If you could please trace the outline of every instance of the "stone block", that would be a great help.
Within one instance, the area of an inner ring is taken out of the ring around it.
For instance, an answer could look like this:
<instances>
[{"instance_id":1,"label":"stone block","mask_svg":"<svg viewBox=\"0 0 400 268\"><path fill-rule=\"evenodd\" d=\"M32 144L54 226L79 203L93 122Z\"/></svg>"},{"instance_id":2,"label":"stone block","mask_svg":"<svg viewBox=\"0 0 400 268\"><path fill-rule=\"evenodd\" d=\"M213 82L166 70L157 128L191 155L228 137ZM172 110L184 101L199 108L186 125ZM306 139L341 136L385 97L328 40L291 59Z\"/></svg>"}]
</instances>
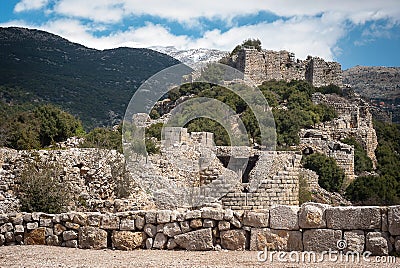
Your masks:
<instances>
[{"instance_id":1,"label":"stone block","mask_svg":"<svg viewBox=\"0 0 400 268\"><path fill-rule=\"evenodd\" d=\"M345 252L349 251L362 253L364 251L365 243L365 236L364 231L360 230L354 230L352 231L345 231L344 234L344 239L346 242L347 246L344 250Z\"/></svg>"},{"instance_id":2,"label":"stone block","mask_svg":"<svg viewBox=\"0 0 400 268\"><path fill-rule=\"evenodd\" d=\"M79 247L83 249L100 249L107 248L107 232L104 230L95 227L89 226L84 226L79 229Z\"/></svg>"},{"instance_id":3,"label":"stone block","mask_svg":"<svg viewBox=\"0 0 400 268\"><path fill-rule=\"evenodd\" d=\"M145 217L146 223L155 224L157 223L157 213L154 211L147 211L145 215Z\"/></svg>"},{"instance_id":4,"label":"stone block","mask_svg":"<svg viewBox=\"0 0 400 268\"><path fill-rule=\"evenodd\" d=\"M144 231L148 236L153 238L156 235L157 231L157 227L155 225L151 224L146 224L143 229Z\"/></svg>"},{"instance_id":5,"label":"stone block","mask_svg":"<svg viewBox=\"0 0 400 268\"><path fill-rule=\"evenodd\" d=\"M73 222L78 224L82 226L86 226L87 224L88 217L87 214L83 213L77 213L75 214L74 214L73 218Z\"/></svg>"},{"instance_id":6,"label":"stone block","mask_svg":"<svg viewBox=\"0 0 400 268\"><path fill-rule=\"evenodd\" d=\"M154 239L153 246L153 248L160 249L165 249L166 245L168 239L167 236L162 233L157 233Z\"/></svg>"},{"instance_id":7,"label":"stone block","mask_svg":"<svg viewBox=\"0 0 400 268\"><path fill-rule=\"evenodd\" d=\"M208 228L212 228L216 226L216 221L212 219L204 219L203 222L203 227Z\"/></svg>"},{"instance_id":8,"label":"stone block","mask_svg":"<svg viewBox=\"0 0 400 268\"><path fill-rule=\"evenodd\" d=\"M303 250L302 239L302 235L300 231L278 230L267 228L251 228L250 245L250 250L264 250L266 247L268 250L281 251L299 251Z\"/></svg>"},{"instance_id":9,"label":"stone block","mask_svg":"<svg viewBox=\"0 0 400 268\"><path fill-rule=\"evenodd\" d=\"M161 210L157 212L157 222L158 224L169 223L171 220L171 211L169 210Z\"/></svg>"},{"instance_id":10,"label":"stone block","mask_svg":"<svg viewBox=\"0 0 400 268\"><path fill-rule=\"evenodd\" d=\"M218 227L219 231L223 231L231 229L230 228L230 222L228 221L223 220L225 221L219 221L218 223Z\"/></svg>"},{"instance_id":11,"label":"stone block","mask_svg":"<svg viewBox=\"0 0 400 268\"><path fill-rule=\"evenodd\" d=\"M53 229L53 233L56 235L61 235L66 229L67 228L60 224L55 224Z\"/></svg>"},{"instance_id":12,"label":"stone block","mask_svg":"<svg viewBox=\"0 0 400 268\"><path fill-rule=\"evenodd\" d=\"M189 221L183 221L179 223L181 224L180 225L182 233L186 233L190 231L191 231L190 225Z\"/></svg>"},{"instance_id":13,"label":"stone block","mask_svg":"<svg viewBox=\"0 0 400 268\"><path fill-rule=\"evenodd\" d=\"M151 238L147 238L145 244L146 249L151 249L153 245L153 238L149 237Z\"/></svg>"},{"instance_id":14,"label":"stone block","mask_svg":"<svg viewBox=\"0 0 400 268\"><path fill-rule=\"evenodd\" d=\"M87 224L90 226L99 227L100 225L101 220L102 216L100 213L90 213L87 218Z\"/></svg>"},{"instance_id":15,"label":"stone block","mask_svg":"<svg viewBox=\"0 0 400 268\"><path fill-rule=\"evenodd\" d=\"M269 211L261 212L246 211L243 216L243 225L248 226L260 228L269 226Z\"/></svg>"},{"instance_id":16,"label":"stone block","mask_svg":"<svg viewBox=\"0 0 400 268\"><path fill-rule=\"evenodd\" d=\"M56 235L51 235L47 237L46 240L46 244L50 246L60 246L61 242L60 244L59 237Z\"/></svg>"},{"instance_id":17,"label":"stone block","mask_svg":"<svg viewBox=\"0 0 400 268\"><path fill-rule=\"evenodd\" d=\"M163 233L169 237L173 237L177 235L182 233L180 226L177 222L172 222L174 223L168 223L164 225Z\"/></svg>"},{"instance_id":18,"label":"stone block","mask_svg":"<svg viewBox=\"0 0 400 268\"><path fill-rule=\"evenodd\" d=\"M135 221L134 219L124 218L120 220L120 230L123 231L131 231L135 230Z\"/></svg>"},{"instance_id":19,"label":"stone block","mask_svg":"<svg viewBox=\"0 0 400 268\"><path fill-rule=\"evenodd\" d=\"M3 246L5 243L5 238L3 234L0 234L0 246Z\"/></svg>"},{"instance_id":20,"label":"stone block","mask_svg":"<svg viewBox=\"0 0 400 268\"><path fill-rule=\"evenodd\" d=\"M193 231L175 236L174 239L177 244L182 248L188 250L209 250L213 249L213 243L212 232L210 228L206 228L208 229L202 229Z\"/></svg>"},{"instance_id":21,"label":"stone block","mask_svg":"<svg viewBox=\"0 0 400 268\"><path fill-rule=\"evenodd\" d=\"M221 231L220 234L221 244L222 248L230 250L245 250L246 244L246 231L242 230L229 230L225 231Z\"/></svg>"},{"instance_id":22,"label":"stone block","mask_svg":"<svg viewBox=\"0 0 400 268\"><path fill-rule=\"evenodd\" d=\"M136 229L141 230L144 228L145 224L145 218L141 216L137 216L135 220L135 225Z\"/></svg>"},{"instance_id":23,"label":"stone block","mask_svg":"<svg viewBox=\"0 0 400 268\"><path fill-rule=\"evenodd\" d=\"M200 219L192 219L190 222L190 227L194 229L197 229L203 226L203 224L202 219L198 218Z\"/></svg>"},{"instance_id":24,"label":"stone block","mask_svg":"<svg viewBox=\"0 0 400 268\"><path fill-rule=\"evenodd\" d=\"M14 228L14 232L17 234L23 234L25 230L24 226L22 225L16 225Z\"/></svg>"},{"instance_id":25,"label":"stone block","mask_svg":"<svg viewBox=\"0 0 400 268\"><path fill-rule=\"evenodd\" d=\"M65 242L65 247L73 248L77 248L78 246L78 240L70 240Z\"/></svg>"},{"instance_id":26,"label":"stone block","mask_svg":"<svg viewBox=\"0 0 400 268\"><path fill-rule=\"evenodd\" d=\"M78 234L74 231L70 230L72 231L64 231L62 235L64 241L73 240L78 238Z\"/></svg>"},{"instance_id":27,"label":"stone block","mask_svg":"<svg viewBox=\"0 0 400 268\"><path fill-rule=\"evenodd\" d=\"M7 223L3 224L0 228L0 233L4 233L8 232L13 231L14 228L12 223Z\"/></svg>"},{"instance_id":28,"label":"stone block","mask_svg":"<svg viewBox=\"0 0 400 268\"><path fill-rule=\"evenodd\" d=\"M269 227L273 229L292 230L299 230L298 217L298 213L300 208L297 206L291 206L279 205L271 208L269 212L270 214L270 223Z\"/></svg>"},{"instance_id":29,"label":"stone block","mask_svg":"<svg viewBox=\"0 0 400 268\"><path fill-rule=\"evenodd\" d=\"M46 244L45 237L46 228L44 227L40 227L33 230L25 235L25 244L30 245L44 245Z\"/></svg>"},{"instance_id":30,"label":"stone block","mask_svg":"<svg viewBox=\"0 0 400 268\"><path fill-rule=\"evenodd\" d=\"M120 221L119 217L111 214L104 214L102 217L100 226L102 229L109 230L115 230L119 229Z\"/></svg>"},{"instance_id":31,"label":"stone block","mask_svg":"<svg viewBox=\"0 0 400 268\"><path fill-rule=\"evenodd\" d=\"M338 241L342 239L342 230L320 229L311 229L303 231L303 243L305 251L314 251L318 252L332 250L338 250L337 245Z\"/></svg>"},{"instance_id":32,"label":"stone block","mask_svg":"<svg viewBox=\"0 0 400 268\"><path fill-rule=\"evenodd\" d=\"M199 210L195 210L191 211L187 211L185 215L185 220L196 219L201 218L201 211Z\"/></svg>"},{"instance_id":33,"label":"stone block","mask_svg":"<svg viewBox=\"0 0 400 268\"><path fill-rule=\"evenodd\" d=\"M80 226L79 224L70 222L66 222L65 225L65 227L69 228L67 229L79 230Z\"/></svg>"},{"instance_id":34,"label":"stone block","mask_svg":"<svg viewBox=\"0 0 400 268\"><path fill-rule=\"evenodd\" d=\"M368 232L366 236L366 250L371 252L373 256L374 255L380 255L380 256L384 255L388 255L389 251L389 243L387 237L384 233L380 232Z\"/></svg>"},{"instance_id":35,"label":"stone block","mask_svg":"<svg viewBox=\"0 0 400 268\"><path fill-rule=\"evenodd\" d=\"M337 229L348 230L359 229L363 230L370 229L381 229L381 215L379 207L332 207L326 209L326 220L328 228Z\"/></svg>"},{"instance_id":36,"label":"stone block","mask_svg":"<svg viewBox=\"0 0 400 268\"><path fill-rule=\"evenodd\" d=\"M4 235L6 243L9 244L14 242L15 240L15 236L13 232L6 232Z\"/></svg>"},{"instance_id":37,"label":"stone block","mask_svg":"<svg viewBox=\"0 0 400 268\"><path fill-rule=\"evenodd\" d=\"M392 236L395 236L400 235L400 206L390 206L388 209L388 217L389 231Z\"/></svg>"},{"instance_id":38,"label":"stone block","mask_svg":"<svg viewBox=\"0 0 400 268\"><path fill-rule=\"evenodd\" d=\"M311 229L322 228L326 228L325 211L326 209L330 207L329 205L309 202L310 203L305 203L301 206L299 214L299 227L302 228Z\"/></svg>"},{"instance_id":39,"label":"stone block","mask_svg":"<svg viewBox=\"0 0 400 268\"><path fill-rule=\"evenodd\" d=\"M175 241L174 238L170 238L167 243L167 248L168 250L172 250L176 248L178 246Z\"/></svg>"},{"instance_id":40,"label":"stone block","mask_svg":"<svg viewBox=\"0 0 400 268\"><path fill-rule=\"evenodd\" d=\"M203 208L201 211L201 217L204 219L210 219L220 221L218 220L223 220L224 216L224 211L222 210L213 209L209 208Z\"/></svg>"},{"instance_id":41,"label":"stone block","mask_svg":"<svg viewBox=\"0 0 400 268\"><path fill-rule=\"evenodd\" d=\"M134 249L143 247L144 244L146 240L146 236L144 232L119 231L113 231L112 236L112 242L114 247L120 250L132 250Z\"/></svg>"},{"instance_id":42,"label":"stone block","mask_svg":"<svg viewBox=\"0 0 400 268\"><path fill-rule=\"evenodd\" d=\"M400 253L400 236L397 236L395 239L394 245L395 249L396 252L399 253Z\"/></svg>"}]
</instances>

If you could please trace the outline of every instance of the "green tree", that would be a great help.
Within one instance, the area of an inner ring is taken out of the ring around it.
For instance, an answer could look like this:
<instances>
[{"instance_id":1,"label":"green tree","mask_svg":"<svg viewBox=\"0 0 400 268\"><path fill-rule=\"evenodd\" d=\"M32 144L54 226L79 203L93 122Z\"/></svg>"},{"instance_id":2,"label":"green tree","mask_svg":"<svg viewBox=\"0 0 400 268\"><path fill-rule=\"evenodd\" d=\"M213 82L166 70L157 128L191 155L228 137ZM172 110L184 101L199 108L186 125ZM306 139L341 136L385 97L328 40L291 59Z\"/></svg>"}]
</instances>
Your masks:
<instances>
[{"instance_id":1,"label":"green tree","mask_svg":"<svg viewBox=\"0 0 400 268\"><path fill-rule=\"evenodd\" d=\"M89 132L84 138L84 142L79 146L82 148L93 148L110 149L114 149L122 153L122 126L120 125L117 129L105 128L96 128Z\"/></svg>"},{"instance_id":2,"label":"green tree","mask_svg":"<svg viewBox=\"0 0 400 268\"><path fill-rule=\"evenodd\" d=\"M372 161L368 156L366 152L363 148L361 144L358 142L352 137L351 138L347 138L341 141L344 143L355 146L354 147L354 169L356 174L359 174L365 171L369 172L373 170L373 166Z\"/></svg>"}]
</instances>

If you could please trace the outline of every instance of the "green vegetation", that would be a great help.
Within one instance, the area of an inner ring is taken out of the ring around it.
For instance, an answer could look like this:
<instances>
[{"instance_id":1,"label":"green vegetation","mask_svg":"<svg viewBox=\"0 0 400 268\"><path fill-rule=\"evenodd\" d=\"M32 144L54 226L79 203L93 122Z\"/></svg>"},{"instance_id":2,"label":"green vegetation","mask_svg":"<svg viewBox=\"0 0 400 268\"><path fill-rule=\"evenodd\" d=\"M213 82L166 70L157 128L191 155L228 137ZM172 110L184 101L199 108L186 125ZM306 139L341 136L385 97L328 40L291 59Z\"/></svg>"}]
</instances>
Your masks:
<instances>
[{"instance_id":1,"label":"green vegetation","mask_svg":"<svg viewBox=\"0 0 400 268\"><path fill-rule=\"evenodd\" d=\"M231 55L233 55L237 53L240 50L244 48L248 48L252 47L258 50L259 51L261 51L262 47L261 46L261 41L258 39L248 39L244 41L243 42L241 45L237 45L233 50L231 53Z\"/></svg>"},{"instance_id":2,"label":"green vegetation","mask_svg":"<svg viewBox=\"0 0 400 268\"><path fill-rule=\"evenodd\" d=\"M80 147L85 148L95 148L110 149L114 149L122 153L122 127L120 124L116 130L109 128L96 128L94 129L84 136L85 140Z\"/></svg>"},{"instance_id":3,"label":"green vegetation","mask_svg":"<svg viewBox=\"0 0 400 268\"><path fill-rule=\"evenodd\" d=\"M25 212L35 212L56 213L60 213L65 211L67 203L69 199L68 194L69 192L66 187L60 180L60 176L62 173L62 168L54 164L49 164L37 161L26 166L19 178L19 197L21 204L21 210Z\"/></svg>"},{"instance_id":4,"label":"green vegetation","mask_svg":"<svg viewBox=\"0 0 400 268\"><path fill-rule=\"evenodd\" d=\"M299 203L300 205L304 203L312 201L312 197L307 180L304 177L300 176L299 179Z\"/></svg>"},{"instance_id":5,"label":"green vegetation","mask_svg":"<svg viewBox=\"0 0 400 268\"><path fill-rule=\"evenodd\" d=\"M400 169L398 168L400 165L400 126L396 124L391 124L377 121L373 123L378 137L378 146L375 152L377 159L377 176L362 176L353 181L346 190L346 197L356 204L365 205L391 205L400 204Z\"/></svg>"},{"instance_id":6,"label":"green vegetation","mask_svg":"<svg viewBox=\"0 0 400 268\"><path fill-rule=\"evenodd\" d=\"M319 153L315 153L305 157L302 159L303 165L306 168L315 171L319 175L318 184L323 188L329 191L334 192L338 192L341 188L345 175L342 169L338 167L334 158L325 156L325 155Z\"/></svg>"},{"instance_id":7,"label":"green vegetation","mask_svg":"<svg viewBox=\"0 0 400 268\"><path fill-rule=\"evenodd\" d=\"M366 152L363 148L361 144L351 137L352 138L347 138L341 141L344 143L355 146L354 147L354 169L356 174L360 174L365 171L369 172L373 171L373 166L372 161L368 156Z\"/></svg>"}]
</instances>

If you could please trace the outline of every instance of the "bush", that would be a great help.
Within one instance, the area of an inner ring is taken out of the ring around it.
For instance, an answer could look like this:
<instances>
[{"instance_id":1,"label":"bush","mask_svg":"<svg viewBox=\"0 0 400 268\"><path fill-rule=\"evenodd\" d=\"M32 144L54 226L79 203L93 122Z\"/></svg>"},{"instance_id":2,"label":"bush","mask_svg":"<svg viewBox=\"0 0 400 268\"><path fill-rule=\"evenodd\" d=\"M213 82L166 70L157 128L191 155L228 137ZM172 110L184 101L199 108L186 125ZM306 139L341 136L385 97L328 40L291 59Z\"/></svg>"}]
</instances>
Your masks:
<instances>
[{"instance_id":1,"label":"bush","mask_svg":"<svg viewBox=\"0 0 400 268\"><path fill-rule=\"evenodd\" d=\"M306 179L302 176L300 176L299 179L299 203L300 205L307 202L312 201L312 196L310 191L309 186Z\"/></svg>"},{"instance_id":2,"label":"bush","mask_svg":"<svg viewBox=\"0 0 400 268\"><path fill-rule=\"evenodd\" d=\"M373 166L372 161L368 156L366 152L363 148L360 143L359 143L353 138L347 138L342 141L342 142L354 146L354 169L356 174L359 174L365 171L371 172L373 170Z\"/></svg>"},{"instance_id":3,"label":"bush","mask_svg":"<svg viewBox=\"0 0 400 268\"><path fill-rule=\"evenodd\" d=\"M85 136L85 141L79 146L82 148L93 148L110 149L114 149L122 153L122 128L120 125L117 130L109 128L96 128L91 131Z\"/></svg>"},{"instance_id":4,"label":"bush","mask_svg":"<svg viewBox=\"0 0 400 268\"><path fill-rule=\"evenodd\" d=\"M19 197L21 204L21 210L25 212L59 213L65 211L68 199L68 192L65 185L60 180L60 176L62 173L62 168L54 164L48 164L37 161L27 165L21 174L19 182Z\"/></svg>"},{"instance_id":5,"label":"bush","mask_svg":"<svg viewBox=\"0 0 400 268\"><path fill-rule=\"evenodd\" d=\"M336 192L340 190L345 176L344 171L338 167L336 162L334 158L325 156L324 154L316 153L303 158L303 166L308 169L315 171L319 176L318 182L321 187L327 190L332 192Z\"/></svg>"}]
</instances>

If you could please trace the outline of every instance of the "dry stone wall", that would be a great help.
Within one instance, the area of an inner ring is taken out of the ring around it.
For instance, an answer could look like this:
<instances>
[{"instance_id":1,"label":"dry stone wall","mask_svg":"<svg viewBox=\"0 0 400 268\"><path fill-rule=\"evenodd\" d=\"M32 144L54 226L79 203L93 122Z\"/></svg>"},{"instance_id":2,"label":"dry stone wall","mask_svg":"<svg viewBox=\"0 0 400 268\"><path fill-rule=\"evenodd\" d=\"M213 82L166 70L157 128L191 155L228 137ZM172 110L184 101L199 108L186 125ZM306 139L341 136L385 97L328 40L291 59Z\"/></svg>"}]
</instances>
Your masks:
<instances>
[{"instance_id":1,"label":"dry stone wall","mask_svg":"<svg viewBox=\"0 0 400 268\"><path fill-rule=\"evenodd\" d=\"M305 203L301 207L281 205L258 211L233 211L229 209L202 208L201 210L171 210L129 211L111 214L94 212L72 212L59 214L25 213L0 214L0 245L46 245L90 249L98 249L111 248L121 250L147 249L216 250L220 249L235 250L245 250L314 251L319 252L338 249L338 241L345 241L346 247L339 250L358 252L370 251L374 255L387 255L393 252L400 252L400 206L380 207L332 207L326 204L312 203Z\"/></svg>"}]
</instances>

